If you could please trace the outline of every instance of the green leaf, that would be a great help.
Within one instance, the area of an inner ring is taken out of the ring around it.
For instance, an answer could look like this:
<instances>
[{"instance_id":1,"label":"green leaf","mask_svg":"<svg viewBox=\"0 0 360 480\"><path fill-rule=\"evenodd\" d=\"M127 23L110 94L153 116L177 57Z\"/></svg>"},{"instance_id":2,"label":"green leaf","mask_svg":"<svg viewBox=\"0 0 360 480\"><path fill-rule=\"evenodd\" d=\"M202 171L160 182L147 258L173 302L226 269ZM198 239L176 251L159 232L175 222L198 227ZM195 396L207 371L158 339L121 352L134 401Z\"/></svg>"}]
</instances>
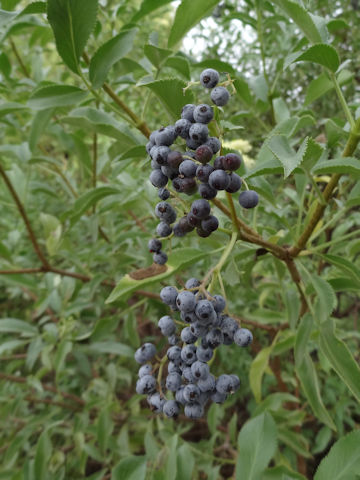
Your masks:
<instances>
[{"instance_id":1,"label":"green leaf","mask_svg":"<svg viewBox=\"0 0 360 480\"><path fill-rule=\"evenodd\" d=\"M97 426L97 437L100 448L103 453L105 453L110 441L112 437L111 437L114 425L111 417L111 413L109 408L103 408L99 416Z\"/></svg>"},{"instance_id":2,"label":"green leaf","mask_svg":"<svg viewBox=\"0 0 360 480\"><path fill-rule=\"evenodd\" d=\"M219 2L218 0L196 0L196 3L192 0L183 0L176 11L175 17L169 36L168 43L168 47L171 48L175 46L192 27L199 23L201 19L210 13Z\"/></svg>"},{"instance_id":3,"label":"green leaf","mask_svg":"<svg viewBox=\"0 0 360 480\"><path fill-rule=\"evenodd\" d=\"M355 158L347 157L343 157L337 159L326 161L320 162L312 169L312 173L322 175L320 174L338 173L349 174L353 174L357 176L360 174L360 160Z\"/></svg>"},{"instance_id":4,"label":"green leaf","mask_svg":"<svg viewBox=\"0 0 360 480\"><path fill-rule=\"evenodd\" d=\"M311 81L307 89L306 94L304 105L308 105L328 92L334 89L334 83L327 77L326 73L322 73L319 77ZM341 70L337 78L339 85L347 84L353 77L354 73L345 69Z\"/></svg>"},{"instance_id":5,"label":"green leaf","mask_svg":"<svg viewBox=\"0 0 360 480\"><path fill-rule=\"evenodd\" d=\"M79 73L79 61L89 37L95 26L98 6L98 0L48 0L48 19L54 33L57 49L65 64L75 73Z\"/></svg>"},{"instance_id":6,"label":"green leaf","mask_svg":"<svg viewBox=\"0 0 360 480\"><path fill-rule=\"evenodd\" d=\"M13 318L4 318L0 320L0 332L13 333L18 333L24 336L32 336L37 335L38 331L36 327L22 320L17 319Z\"/></svg>"},{"instance_id":7,"label":"green leaf","mask_svg":"<svg viewBox=\"0 0 360 480\"><path fill-rule=\"evenodd\" d=\"M257 355L251 364L249 372L249 379L250 387L254 395L256 401L258 404L261 400L261 390L262 378L264 373L268 366L270 356L273 346L269 346L262 349Z\"/></svg>"},{"instance_id":8,"label":"green leaf","mask_svg":"<svg viewBox=\"0 0 360 480\"><path fill-rule=\"evenodd\" d=\"M120 193L119 189L113 187L107 186L101 186L90 190L85 193L78 198L76 200L71 210L68 214L71 218L71 223L72 225L77 222L84 213L91 207L107 196L111 195L115 195Z\"/></svg>"},{"instance_id":9,"label":"green leaf","mask_svg":"<svg viewBox=\"0 0 360 480\"><path fill-rule=\"evenodd\" d=\"M138 86L145 86L154 92L160 100L169 113L174 119L179 117L183 106L189 103L193 103L194 99L193 93L188 89L183 96L183 88L186 87L186 82L180 80L176 78L171 78L154 81L152 80L138 83Z\"/></svg>"},{"instance_id":10,"label":"green leaf","mask_svg":"<svg viewBox=\"0 0 360 480\"><path fill-rule=\"evenodd\" d=\"M72 110L69 115L62 118L62 122L78 127L83 130L95 132L114 138L122 142L124 146L131 147L139 143L144 143L139 139L146 138L139 135L139 134L132 131L126 124L117 122L110 114L90 107L82 107Z\"/></svg>"},{"instance_id":11,"label":"green leaf","mask_svg":"<svg viewBox=\"0 0 360 480\"><path fill-rule=\"evenodd\" d=\"M267 469L262 475L261 480L307 480L304 476L298 473L291 470L286 466L283 465L279 466Z\"/></svg>"},{"instance_id":12,"label":"green leaf","mask_svg":"<svg viewBox=\"0 0 360 480\"><path fill-rule=\"evenodd\" d=\"M144 44L144 53L145 55L156 68L158 69L163 62L172 54L172 50L164 49L155 46L150 44L146 44L145 46Z\"/></svg>"},{"instance_id":13,"label":"green leaf","mask_svg":"<svg viewBox=\"0 0 360 480\"><path fill-rule=\"evenodd\" d=\"M89 69L89 77L92 84L95 89L99 88L103 85L112 66L132 50L134 38L138 30L136 29L129 29L121 32L116 36L104 44L100 46L94 55L91 59Z\"/></svg>"},{"instance_id":14,"label":"green leaf","mask_svg":"<svg viewBox=\"0 0 360 480\"><path fill-rule=\"evenodd\" d=\"M319 324L326 322L336 306L337 301L336 296L330 284L325 280L321 277L313 273L309 274L309 280L310 280L315 290L316 294L316 306L315 310L316 318L313 319Z\"/></svg>"},{"instance_id":15,"label":"green leaf","mask_svg":"<svg viewBox=\"0 0 360 480\"><path fill-rule=\"evenodd\" d=\"M307 352L307 348L309 340L313 327L313 320L311 315L308 313L303 316L299 325L298 330L296 337L295 350L294 349L295 359L295 363L300 365L304 356L305 356Z\"/></svg>"},{"instance_id":16,"label":"green leaf","mask_svg":"<svg viewBox=\"0 0 360 480\"><path fill-rule=\"evenodd\" d=\"M319 43L323 41L320 32L315 23L311 15L299 4L292 1L286 0L274 0L274 3L280 7L298 26L308 39L313 43Z\"/></svg>"},{"instance_id":17,"label":"green leaf","mask_svg":"<svg viewBox=\"0 0 360 480\"><path fill-rule=\"evenodd\" d=\"M106 301L106 303L111 303L120 298L121 297L127 296L136 290L145 288L144 287L154 283L158 283L173 274L181 268L185 268L204 257L215 254L223 250L223 248L211 251L200 251L199 249L191 248L180 248L173 252L162 272L162 268L160 273L149 272L147 275L146 271L136 276L150 275L140 279L136 279L131 276L131 274L126 274L115 287Z\"/></svg>"},{"instance_id":18,"label":"green leaf","mask_svg":"<svg viewBox=\"0 0 360 480\"><path fill-rule=\"evenodd\" d=\"M229 63L215 58L212 59L207 59L203 61L195 63L194 65L199 69L212 68L218 70L219 72L226 73L235 73L234 67Z\"/></svg>"},{"instance_id":19,"label":"green leaf","mask_svg":"<svg viewBox=\"0 0 360 480\"><path fill-rule=\"evenodd\" d=\"M265 469L275 453L277 444L277 434L276 425L272 417L269 413L266 412L245 423L239 434L238 443L239 452L236 465L236 480L257 480L262 477L262 473Z\"/></svg>"},{"instance_id":20,"label":"green leaf","mask_svg":"<svg viewBox=\"0 0 360 480\"><path fill-rule=\"evenodd\" d=\"M44 431L40 436L37 443L35 455L34 466L34 472L36 480L48 480L48 469L49 465L48 464L50 459L52 448L51 441L46 431Z\"/></svg>"},{"instance_id":21,"label":"green leaf","mask_svg":"<svg viewBox=\"0 0 360 480\"><path fill-rule=\"evenodd\" d=\"M189 81L191 77L190 72L189 62L184 58L180 56L173 56L168 58L167 58L164 64L167 67L169 67L175 70L185 77Z\"/></svg>"},{"instance_id":22,"label":"green leaf","mask_svg":"<svg viewBox=\"0 0 360 480\"><path fill-rule=\"evenodd\" d=\"M32 14L46 13L47 7L47 6L46 2L38 1L31 3L20 12L18 16L20 17L20 16Z\"/></svg>"},{"instance_id":23,"label":"green leaf","mask_svg":"<svg viewBox=\"0 0 360 480\"><path fill-rule=\"evenodd\" d=\"M357 480L360 469L360 431L358 430L352 432L341 438L333 445L329 453L321 462L314 477L314 480Z\"/></svg>"},{"instance_id":24,"label":"green leaf","mask_svg":"<svg viewBox=\"0 0 360 480\"><path fill-rule=\"evenodd\" d=\"M32 152L35 150L39 140L42 134L46 128L53 113L53 109L45 109L37 112L33 119L31 126L29 137L29 147Z\"/></svg>"},{"instance_id":25,"label":"green leaf","mask_svg":"<svg viewBox=\"0 0 360 480\"><path fill-rule=\"evenodd\" d=\"M335 371L347 386L354 396L360 403L360 368L345 343L335 335L335 323L333 319L329 319L328 321L320 326L320 337L319 341L321 350L328 360Z\"/></svg>"},{"instance_id":26,"label":"green leaf","mask_svg":"<svg viewBox=\"0 0 360 480\"><path fill-rule=\"evenodd\" d=\"M348 274L352 277L354 281L360 285L360 269L356 267L356 265L352 262L340 256L327 254L328 255L322 255L323 258L328 262L335 266L340 270Z\"/></svg>"},{"instance_id":27,"label":"green leaf","mask_svg":"<svg viewBox=\"0 0 360 480\"><path fill-rule=\"evenodd\" d=\"M176 480L188 480L193 478L193 473L195 465L195 460L190 448L185 442L184 444L179 447L177 451L177 469Z\"/></svg>"},{"instance_id":28,"label":"green leaf","mask_svg":"<svg viewBox=\"0 0 360 480\"><path fill-rule=\"evenodd\" d=\"M312 138L308 136L307 146L306 150L304 154L303 159L301 163L301 167L304 171L309 172L318 161L323 154L324 150L321 145Z\"/></svg>"},{"instance_id":29,"label":"green leaf","mask_svg":"<svg viewBox=\"0 0 360 480\"><path fill-rule=\"evenodd\" d=\"M162 6L172 2L174 0L143 0L143 1L141 5L136 14L132 17L131 22L131 23L136 22L140 21L139 20L153 11L161 7Z\"/></svg>"},{"instance_id":30,"label":"green leaf","mask_svg":"<svg viewBox=\"0 0 360 480\"><path fill-rule=\"evenodd\" d=\"M337 52L335 48L330 45L326 44L317 44L310 47L304 52L295 52L289 55L285 60L284 65L284 70L291 64L295 62L304 61L308 61L314 63L319 64L327 68L333 72L336 72L340 64L340 60Z\"/></svg>"},{"instance_id":31,"label":"green leaf","mask_svg":"<svg viewBox=\"0 0 360 480\"><path fill-rule=\"evenodd\" d=\"M307 143L308 139L305 138L297 153L290 145L288 139L285 135L273 135L267 142L267 146L271 151L276 158L280 161L283 166L284 170L284 178L287 178L302 161L307 148Z\"/></svg>"},{"instance_id":32,"label":"green leaf","mask_svg":"<svg viewBox=\"0 0 360 480\"><path fill-rule=\"evenodd\" d=\"M74 86L66 85L53 85L49 86L43 87L35 91L30 97L28 101L28 106L33 109L37 110L41 110L55 107L59 107L71 105L75 105L85 99L88 94L88 92Z\"/></svg>"},{"instance_id":33,"label":"green leaf","mask_svg":"<svg viewBox=\"0 0 360 480\"><path fill-rule=\"evenodd\" d=\"M98 342L92 343L86 346L85 349L92 352L99 354L104 354L102 353L117 355L132 358L134 353L132 348L127 345L117 342L107 341L102 342Z\"/></svg>"},{"instance_id":34,"label":"green leaf","mask_svg":"<svg viewBox=\"0 0 360 480\"><path fill-rule=\"evenodd\" d=\"M322 422L334 430L336 430L336 427L331 417L327 411L323 403L320 392L318 380L315 368L309 354L307 352L304 356L300 365L296 365L296 372L302 387L302 391L306 397L316 417Z\"/></svg>"},{"instance_id":35,"label":"green leaf","mask_svg":"<svg viewBox=\"0 0 360 480\"><path fill-rule=\"evenodd\" d=\"M302 386L302 390L308 401L316 417L322 422L334 430L336 430L335 424L333 422L323 403L320 392L318 380L314 365L307 351L308 340L311 332L312 325L310 316L306 315L301 321L297 333L295 345L295 364L296 372Z\"/></svg>"},{"instance_id":36,"label":"green leaf","mask_svg":"<svg viewBox=\"0 0 360 480\"><path fill-rule=\"evenodd\" d=\"M123 458L112 471L111 476L111 480L145 480L147 467L146 462L146 456L136 456L134 455Z\"/></svg>"},{"instance_id":37,"label":"green leaf","mask_svg":"<svg viewBox=\"0 0 360 480\"><path fill-rule=\"evenodd\" d=\"M15 112L21 110L27 109L27 106L23 104L14 102L5 102L0 105L0 116L4 116L10 113Z\"/></svg>"}]
</instances>

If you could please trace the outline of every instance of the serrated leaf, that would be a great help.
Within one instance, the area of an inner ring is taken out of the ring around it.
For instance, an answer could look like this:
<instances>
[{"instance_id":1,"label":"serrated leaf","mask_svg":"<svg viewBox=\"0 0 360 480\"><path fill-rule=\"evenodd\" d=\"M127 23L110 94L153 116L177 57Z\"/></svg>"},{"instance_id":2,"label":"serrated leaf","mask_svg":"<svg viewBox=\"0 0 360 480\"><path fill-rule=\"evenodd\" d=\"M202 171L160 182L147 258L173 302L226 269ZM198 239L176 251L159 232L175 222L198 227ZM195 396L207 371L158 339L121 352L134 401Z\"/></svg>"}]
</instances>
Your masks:
<instances>
[{"instance_id":1,"label":"serrated leaf","mask_svg":"<svg viewBox=\"0 0 360 480\"><path fill-rule=\"evenodd\" d=\"M183 105L194 102L194 94L188 89L183 96L183 90L186 86L186 83L176 78L170 78L155 81L153 80L146 80L138 82L138 86L145 86L154 92L169 113L174 119L179 118Z\"/></svg>"},{"instance_id":2,"label":"serrated leaf","mask_svg":"<svg viewBox=\"0 0 360 480\"><path fill-rule=\"evenodd\" d=\"M103 85L112 66L132 50L134 38L137 32L137 29L130 29L121 32L106 43L100 46L91 59L89 69L89 77L92 84L95 89L99 88Z\"/></svg>"},{"instance_id":3,"label":"serrated leaf","mask_svg":"<svg viewBox=\"0 0 360 480\"><path fill-rule=\"evenodd\" d=\"M327 321L335 307L337 302L336 296L330 284L325 280L321 277L313 273L309 276L309 280L310 280L315 290L316 294L316 301L315 310L316 318L313 319L320 324Z\"/></svg>"},{"instance_id":4,"label":"serrated leaf","mask_svg":"<svg viewBox=\"0 0 360 480\"><path fill-rule=\"evenodd\" d=\"M332 447L328 454L321 462L314 477L314 480L356 480L360 470L360 431L358 430L348 434L344 437L339 439Z\"/></svg>"},{"instance_id":5,"label":"serrated leaf","mask_svg":"<svg viewBox=\"0 0 360 480\"><path fill-rule=\"evenodd\" d=\"M148 274L145 272L146 277L141 279L136 279L127 273L116 286L106 301L106 303L111 303L120 298L121 297L127 296L136 290L141 289L148 285L159 282L170 276L178 270L192 264L209 255L212 255L223 250L223 248L207 252L192 248L181 248L173 252L164 268L160 268L160 271L148 272Z\"/></svg>"},{"instance_id":6,"label":"serrated leaf","mask_svg":"<svg viewBox=\"0 0 360 480\"><path fill-rule=\"evenodd\" d=\"M90 35L94 28L97 16L98 0L48 0L48 19L53 31L55 38L57 50L64 62L74 73L78 73L79 69L78 63Z\"/></svg>"},{"instance_id":7,"label":"serrated leaf","mask_svg":"<svg viewBox=\"0 0 360 480\"><path fill-rule=\"evenodd\" d=\"M281 174L285 171L279 160L274 156L272 158L256 166L243 176L246 179L259 176L271 174Z\"/></svg>"},{"instance_id":8,"label":"serrated leaf","mask_svg":"<svg viewBox=\"0 0 360 480\"><path fill-rule=\"evenodd\" d=\"M51 86L42 87L35 91L30 97L28 101L28 106L33 109L37 110L41 110L55 107L59 107L71 105L75 105L85 99L88 94L88 92L74 86L66 85L49 85Z\"/></svg>"},{"instance_id":9,"label":"serrated leaf","mask_svg":"<svg viewBox=\"0 0 360 480\"><path fill-rule=\"evenodd\" d=\"M336 72L340 64L340 60L337 52L335 48L330 45L326 44L317 44L313 45L303 52L294 52L287 56L284 63L284 70L291 64L295 62L304 61L308 61L314 63L319 64L327 68L333 72Z\"/></svg>"},{"instance_id":10,"label":"serrated leaf","mask_svg":"<svg viewBox=\"0 0 360 480\"><path fill-rule=\"evenodd\" d=\"M309 172L313 167L319 160L324 152L324 150L322 146L312 138L308 137L307 147L302 160L301 164L301 168L306 171Z\"/></svg>"},{"instance_id":11,"label":"serrated leaf","mask_svg":"<svg viewBox=\"0 0 360 480\"><path fill-rule=\"evenodd\" d=\"M4 318L0 320L0 332L12 333L16 333L21 334L24 336L35 336L38 332L37 328L33 325L32 325L25 321L13 318Z\"/></svg>"},{"instance_id":12,"label":"serrated leaf","mask_svg":"<svg viewBox=\"0 0 360 480\"><path fill-rule=\"evenodd\" d=\"M144 44L144 53L145 55L156 68L158 69L163 62L172 54L172 50L167 49L163 49L150 44L146 44L145 46Z\"/></svg>"},{"instance_id":13,"label":"serrated leaf","mask_svg":"<svg viewBox=\"0 0 360 480\"><path fill-rule=\"evenodd\" d=\"M325 260L351 276L354 280L354 281L360 285L360 271L353 262L350 261L340 256L327 254L326 255L322 255L322 256Z\"/></svg>"},{"instance_id":14,"label":"serrated leaf","mask_svg":"<svg viewBox=\"0 0 360 480\"><path fill-rule=\"evenodd\" d=\"M171 48L175 46L192 27L199 23L201 19L210 13L218 3L218 0L196 0L196 3L192 0L182 0L176 11L175 18L168 39L168 47Z\"/></svg>"},{"instance_id":15,"label":"serrated leaf","mask_svg":"<svg viewBox=\"0 0 360 480\"><path fill-rule=\"evenodd\" d=\"M191 77L190 72L189 62L184 58L180 56L173 56L168 58L167 58L164 64L164 66L170 67L178 72L182 75L189 81Z\"/></svg>"},{"instance_id":16,"label":"serrated leaf","mask_svg":"<svg viewBox=\"0 0 360 480\"><path fill-rule=\"evenodd\" d=\"M120 141L125 145L131 147L139 143L142 143L139 138L145 138L132 131L126 124L118 122L108 113L89 107L80 107L70 112L68 116L62 118L62 122L78 127L86 131L93 131L116 139Z\"/></svg>"},{"instance_id":17,"label":"serrated leaf","mask_svg":"<svg viewBox=\"0 0 360 480\"><path fill-rule=\"evenodd\" d=\"M311 42L317 43L324 41L310 13L305 10L301 5L292 1L286 0L274 0L274 3L287 13L288 16L297 24L300 29Z\"/></svg>"},{"instance_id":18,"label":"serrated leaf","mask_svg":"<svg viewBox=\"0 0 360 480\"><path fill-rule=\"evenodd\" d=\"M304 105L308 105L328 92L334 88L334 83L327 77L326 73L322 73L318 78L312 80L308 86L305 99Z\"/></svg>"},{"instance_id":19,"label":"serrated leaf","mask_svg":"<svg viewBox=\"0 0 360 480\"><path fill-rule=\"evenodd\" d=\"M172 2L174 0L143 0L142 4L141 5L136 14L132 17L131 22L138 22L139 20L153 11L167 4Z\"/></svg>"},{"instance_id":20,"label":"serrated leaf","mask_svg":"<svg viewBox=\"0 0 360 480\"><path fill-rule=\"evenodd\" d=\"M215 69L222 73L235 73L234 67L229 63L223 61L216 58L212 59L207 59L203 61L199 62L193 65L200 69L211 68Z\"/></svg>"},{"instance_id":21,"label":"serrated leaf","mask_svg":"<svg viewBox=\"0 0 360 480\"><path fill-rule=\"evenodd\" d=\"M285 135L273 135L267 142L267 146L271 151L276 158L280 161L283 166L284 170L284 178L286 178L293 172L295 168L299 166L302 161L307 148L307 143L308 139L306 137L296 153L290 145L288 139Z\"/></svg>"},{"instance_id":22,"label":"serrated leaf","mask_svg":"<svg viewBox=\"0 0 360 480\"><path fill-rule=\"evenodd\" d=\"M347 386L354 396L360 403L360 368L347 347L344 342L335 335L335 323L333 319L329 319L328 321L320 326L320 337L319 341L321 350L328 360L335 371Z\"/></svg>"},{"instance_id":23,"label":"serrated leaf","mask_svg":"<svg viewBox=\"0 0 360 480\"><path fill-rule=\"evenodd\" d=\"M46 13L47 7L47 2L37 1L31 3L27 6L20 12L18 16L21 16L31 14Z\"/></svg>"},{"instance_id":24,"label":"serrated leaf","mask_svg":"<svg viewBox=\"0 0 360 480\"><path fill-rule=\"evenodd\" d=\"M237 458L235 480L258 480L275 453L277 444L277 432L276 425L271 415L266 412L246 422L239 433L238 442L239 453Z\"/></svg>"},{"instance_id":25,"label":"serrated leaf","mask_svg":"<svg viewBox=\"0 0 360 480\"><path fill-rule=\"evenodd\" d=\"M360 174L360 160L355 158L346 157L336 159L322 162L315 165L311 172L314 174L323 174L336 173L353 174L357 176Z\"/></svg>"},{"instance_id":26,"label":"serrated leaf","mask_svg":"<svg viewBox=\"0 0 360 480\"><path fill-rule=\"evenodd\" d=\"M111 480L145 480L146 474L147 464L147 460L145 456L134 455L132 456L128 456L122 459L113 469L111 473Z\"/></svg>"},{"instance_id":27,"label":"serrated leaf","mask_svg":"<svg viewBox=\"0 0 360 480\"><path fill-rule=\"evenodd\" d=\"M110 195L116 195L120 193L119 189L113 187L107 186L100 186L90 190L77 198L72 208L68 214L70 216L72 225L77 222L80 217L91 207L101 200L103 198Z\"/></svg>"}]
</instances>

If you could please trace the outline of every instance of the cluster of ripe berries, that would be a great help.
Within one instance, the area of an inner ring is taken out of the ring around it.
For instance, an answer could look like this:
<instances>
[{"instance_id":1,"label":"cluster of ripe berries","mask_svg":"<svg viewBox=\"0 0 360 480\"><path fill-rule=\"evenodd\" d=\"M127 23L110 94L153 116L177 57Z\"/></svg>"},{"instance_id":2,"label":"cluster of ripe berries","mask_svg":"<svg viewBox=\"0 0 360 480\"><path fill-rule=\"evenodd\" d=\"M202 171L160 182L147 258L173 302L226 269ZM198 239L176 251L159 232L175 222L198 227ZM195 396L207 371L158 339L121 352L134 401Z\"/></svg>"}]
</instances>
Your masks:
<instances>
[{"instance_id":1,"label":"cluster of ripe berries","mask_svg":"<svg viewBox=\"0 0 360 480\"><path fill-rule=\"evenodd\" d=\"M150 180L154 187L158 188L158 196L162 201L156 205L155 213L160 221L157 227L156 232L159 237L167 237L172 233L180 238L195 229L199 237L207 237L219 227L218 219L210 213L211 209L208 200L215 198L218 192L222 190L232 194L239 191L242 185L242 178L234 172L241 166L242 157L234 153L229 153L224 156L217 156L211 164L214 155L220 151L221 143L217 137L209 137L209 130L207 125L213 120L214 114L213 108L206 104L188 104L183 107L180 119L176 121L174 125L163 127L151 133L146 149L150 156L152 171L150 175ZM217 86L219 79L219 73L213 69L205 69L200 76L200 84L211 91L211 100L218 106L224 106L228 101L230 97L228 90L222 86ZM166 200L170 198L171 193L167 187L169 180L175 192L190 195L198 193L203 199L193 201L190 212L186 213L175 223L177 218L176 211ZM258 194L252 190L246 190L239 195L239 203L245 208L254 208L258 203ZM153 254L154 263L165 264L168 256L162 251L150 250ZM184 153L170 148L178 137L185 140L187 149Z\"/></svg>"},{"instance_id":2,"label":"cluster of ripe berries","mask_svg":"<svg viewBox=\"0 0 360 480\"><path fill-rule=\"evenodd\" d=\"M208 402L223 403L228 395L237 391L240 386L240 379L234 374L223 374L216 378L211 374L208 362L212 359L215 349L221 345L230 345L234 343L241 347L247 347L252 341L252 334L248 329L240 328L237 322L223 312L227 304L221 295L210 296L202 287L198 279L190 278L185 285L185 289L179 292L174 286L165 286L159 294L163 302L170 307L172 311L180 312L180 321L176 321L169 315L161 317L158 324L162 334L167 337L170 345L163 359L168 360L165 386L160 378L161 385L157 385L157 381L154 375L156 368L147 362L153 359L156 354L156 347L150 343L143 344L135 353L135 360L142 365L138 373L139 378L136 385L137 394L146 394L149 406L155 413L163 413L169 418L178 416L183 405L185 417L195 419L203 416L205 407ZM184 324L179 336L176 323ZM170 394L168 399L164 393L164 386ZM177 345L182 342L182 346Z\"/></svg>"}]
</instances>

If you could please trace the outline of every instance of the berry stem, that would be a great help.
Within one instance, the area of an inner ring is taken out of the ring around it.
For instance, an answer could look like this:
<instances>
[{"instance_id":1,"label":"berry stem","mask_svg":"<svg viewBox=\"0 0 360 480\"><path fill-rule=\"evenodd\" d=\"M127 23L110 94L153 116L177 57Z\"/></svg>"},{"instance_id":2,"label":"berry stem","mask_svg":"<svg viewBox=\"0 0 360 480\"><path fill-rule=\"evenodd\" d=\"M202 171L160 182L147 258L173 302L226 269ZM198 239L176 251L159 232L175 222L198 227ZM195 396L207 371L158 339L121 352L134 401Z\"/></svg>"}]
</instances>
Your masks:
<instances>
[{"instance_id":1,"label":"berry stem","mask_svg":"<svg viewBox=\"0 0 360 480\"><path fill-rule=\"evenodd\" d=\"M157 382L159 386L160 395L164 398L164 394L162 390L161 380L162 380L163 369L165 364L167 360L167 356L166 354L161 358L160 363L157 378Z\"/></svg>"}]
</instances>

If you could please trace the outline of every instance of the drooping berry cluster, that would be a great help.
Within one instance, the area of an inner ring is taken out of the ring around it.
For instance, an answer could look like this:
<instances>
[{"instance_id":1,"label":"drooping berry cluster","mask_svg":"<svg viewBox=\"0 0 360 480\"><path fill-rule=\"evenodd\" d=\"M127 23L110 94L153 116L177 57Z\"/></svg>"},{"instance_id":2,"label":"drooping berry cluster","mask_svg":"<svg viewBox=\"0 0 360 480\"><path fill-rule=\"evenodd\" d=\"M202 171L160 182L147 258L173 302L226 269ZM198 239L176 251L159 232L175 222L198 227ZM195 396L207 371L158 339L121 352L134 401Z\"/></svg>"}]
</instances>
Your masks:
<instances>
[{"instance_id":1,"label":"drooping berry cluster","mask_svg":"<svg viewBox=\"0 0 360 480\"><path fill-rule=\"evenodd\" d=\"M158 188L158 196L162 201L156 205L155 212L160 221L155 232L160 237L167 237L172 234L181 237L196 229L197 234L201 237L207 237L219 227L218 218L211 214L210 200L216 197L218 191L225 191L231 194L239 191L242 185L242 178L234 172L241 166L242 159L240 155L233 153L218 156L212 161L213 157L221 150L221 142L217 137L209 136L208 124L214 119L214 112L212 107L206 104L188 104L183 107L180 119L176 121L174 125L163 127L151 133L146 149L150 156L152 171L150 175L150 180L154 187ZM200 84L211 91L211 98L215 105L224 106L231 96L224 86L216 86L219 81L219 73L213 69L205 69L200 76ZM177 216L176 211L167 200L171 197L171 191L167 187L170 180L175 194L183 193L189 195L200 194L202 199L195 200L192 204L189 212L185 211L182 217L176 222ZM239 201L244 208L254 208L258 202L257 192L248 190L241 193ZM167 257L161 249L151 250L154 262L160 264L166 263ZM185 140L186 146L183 153L181 145L176 145L175 150L170 148L178 138Z\"/></svg>"},{"instance_id":2,"label":"drooping berry cluster","mask_svg":"<svg viewBox=\"0 0 360 480\"><path fill-rule=\"evenodd\" d=\"M223 374L216 378L210 372L209 362L213 357L215 349L221 345L230 345L234 343L239 346L246 347L252 342L252 334L248 329L240 328L237 322L225 313L226 302L220 294L212 296L203 288L198 280L191 278L185 283L185 289L179 292L174 286L165 286L159 294L163 302L170 307L172 311L180 313L180 321L176 321L173 316L167 315L160 318L158 325L163 335L167 337L170 346L160 364L162 368L167 360L167 375L163 386L162 369L159 376L160 386L154 375L156 368L147 362L155 356L156 350L154 344L146 343L135 352L135 360L142 365L139 370L139 377L136 387L137 394L148 394L147 400L150 407L156 413L163 413L168 417L176 417L180 412L181 404L184 408L184 415L190 418L199 418L203 416L205 407L208 402L223 403L228 395L237 391L240 386L240 381L237 375L231 374ZM179 335L177 323L184 324ZM182 342L182 346L177 345Z\"/></svg>"}]
</instances>

